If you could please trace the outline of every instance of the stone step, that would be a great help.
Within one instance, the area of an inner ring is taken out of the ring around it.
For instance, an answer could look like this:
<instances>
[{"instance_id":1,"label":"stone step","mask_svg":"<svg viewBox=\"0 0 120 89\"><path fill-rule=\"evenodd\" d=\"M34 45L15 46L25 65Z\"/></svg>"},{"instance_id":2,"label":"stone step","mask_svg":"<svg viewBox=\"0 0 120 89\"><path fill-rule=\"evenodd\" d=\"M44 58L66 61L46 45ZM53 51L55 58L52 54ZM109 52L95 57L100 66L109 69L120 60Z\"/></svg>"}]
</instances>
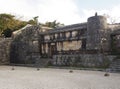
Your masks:
<instances>
[{"instance_id":1,"label":"stone step","mask_svg":"<svg viewBox=\"0 0 120 89\"><path fill-rule=\"evenodd\" d=\"M113 66L110 68L120 68L119 66Z\"/></svg>"},{"instance_id":2,"label":"stone step","mask_svg":"<svg viewBox=\"0 0 120 89\"><path fill-rule=\"evenodd\" d=\"M115 62L120 62L120 60L114 60L116 61L112 61Z\"/></svg>"},{"instance_id":3,"label":"stone step","mask_svg":"<svg viewBox=\"0 0 120 89\"><path fill-rule=\"evenodd\" d=\"M117 62L112 62L112 64L120 64L120 62L116 61Z\"/></svg>"},{"instance_id":4,"label":"stone step","mask_svg":"<svg viewBox=\"0 0 120 89\"><path fill-rule=\"evenodd\" d=\"M119 67L112 67L109 69L120 69Z\"/></svg>"},{"instance_id":5,"label":"stone step","mask_svg":"<svg viewBox=\"0 0 120 89\"><path fill-rule=\"evenodd\" d=\"M110 69L111 72L120 72L120 69Z\"/></svg>"},{"instance_id":6,"label":"stone step","mask_svg":"<svg viewBox=\"0 0 120 89\"><path fill-rule=\"evenodd\" d=\"M43 67L48 65L49 60L50 60L52 59L41 58L39 64L38 62L39 67Z\"/></svg>"},{"instance_id":7,"label":"stone step","mask_svg":"<svg viewBox=\"0 0 120 89\"><path fill-rule=\"evenodd\" d=\"M120 64L120 60L115 60L114 62L113 60L113 64L115 62L119 62Z\"/></svg>"},{"instance_id":8,"label":"stone step","mask_svg":"<svg viewBox=\"0 0 120 89\"><path fill-rule=\"evenodd\" d=\"M120 67L111 67L109 68L116 69L114 68L120 69Z\"/></svg>"},{"instance_id":9,"label":"stone step","mask_svg":"<svg viewBox=\"0 0 120 89\"><path fill-rule=\"evenodd\" d=\"M114 60L109 67L110 71L113 72L120 72L120 59L118 58Z\"/></svg>"},{"instance_id":10,"label":"stone step","mask_svg":"<svg viewBox=\"0 0 120 89\"><path fill-rule=\"evenodd\" d=\"M120 73L120 70L116 69L110 69L110 72L115 72Z\"/></svg>"},{"instance_id":11,"label":"stone step","mask_svg":"<svg viewBox=\"0 0 120 89\"><path fill-rule=\"evenodd\" d=\"M110 64L114 66L115 65L120 65L120 63L114 63Z\"/></svg>"},{"instance_id":12,"label":"stone step","mask_svg":"<svg viewBox=\"0 0 120 89\"><path fill-rule=\"evenodd\" d=\"M111 68L116 67L120 68L120 66L116 65L108 67Z\"/></svg>"},{"instance_id":13,"label":"stone step","mask_svg":"<svg viewBox=\"0 0 120 89\"><path fill-rule=\"evenodd\" d=\"M110 66L112 67L108 67L111 68L120 68L120 66Z\"/></svg>"},{"instance_id":14,"label":"stone step","mask_svg":"<svg viewBox=\"0 0 120 89\"><path fill-rule=\"evenodd\" d=\"M120 65L120 63L113 63L111 64L112 66L116 65Z\"/></svg>"},{"instance_id":15,"label":"stone step","mask_svg":"<svg viewBox=\"0 0 120 89\"><path fill-rule=\"evenodd\" d=\"M109 66L113 66L118 65L119 67L120 64L112 64Z\"/></svg>"}]
</instances>

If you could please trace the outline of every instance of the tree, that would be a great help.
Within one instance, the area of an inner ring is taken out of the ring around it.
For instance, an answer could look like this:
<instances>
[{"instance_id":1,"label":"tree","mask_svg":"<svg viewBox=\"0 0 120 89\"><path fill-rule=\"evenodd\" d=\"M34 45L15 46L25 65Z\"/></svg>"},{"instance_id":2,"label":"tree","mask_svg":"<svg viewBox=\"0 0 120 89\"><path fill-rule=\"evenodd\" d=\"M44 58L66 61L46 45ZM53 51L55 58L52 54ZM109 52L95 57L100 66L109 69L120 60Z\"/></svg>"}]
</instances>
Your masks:
<instances>
[{"instance_id":1,"label":"tree","mask_svg":"<svg viewBox=\"0 0 120 89\"><path fill-rule=\"evenodd\" d=\"M13 24L15 23L14 18L14 16L9 14L0 14L0 35L5 29L9 28L11 29L15 26Z\"/></svg>"},{"instance_id":2,"label":"tree","mask_svg":"<svg viewBox=\"0 0 120 89\"><path fill-rule=\"evenodd\" d=\"M8 34L9 31L11 35L11 31L14 31L19 29L25 26L27 23L26 21L23 21L16 19L14 15L8 14L2 13L4 14L0 14L0 35L4 34L6 37L10 37L5 34ZM5 32L5 30L6 30L6 31Z\"/></svg>"},{"instance_id":3,"label":"tree","mask_svg":"<svg viewBox=\"0 0 120 89\"><path fill-rule=\"evenodd\" d=\"M34 18L30 20L29 19L28 24L34 25L38 25L38 18L40 17L37 16L36 17L32 17Z\"/></svg>"},{"instance_id":4,"label":"tree","mask_svg":"<svg viewBox=\"0 0 120 89\"><path fill-rule=\"evenodd\" d=\"M62 23L56 21L55 19L53 22L46 22L44 25L48 27L54 28L62 26L64 26L64 24L60 24Z\"/></svg>"},{"instance_id":5,"label":"tree","mask_svg":"<svg viewBox=\"0 0 120 89\"><path fill-rule=\"evenodd\" d=\"M107 14L103 14L103 16L104 16L108 19L109 23L113 24L117 23L120 19L120 17L113 17Z\"/></svg>"},{"instance_id":6,"label":"tree","mask_svg":"<svg viewBox=\"0 0 120 89\"><path fill-rule=\"evenodd\" d=\"M15 19L17 18L13 15L4 13L2 14L0 14L0 35L4 35L6 37L10 37L12 32L20 29L28 24L35 25L40 25L39 21L38 23L38 18L40 17L36 16L31 19L32 20L26 21L22 21L18 19ZM62 23L56 21L55 19L53 22L47 22L44 24L40 24L43 26L45 26L53 28L59 27L64 25L65 24L60 24Z\"/></svg>"},{"instance_id":7,"label":"tree","mask_svg":"<svg viewBox=\"0 0 120 89\"><path fill-rule=\"evenodd\" d=\"M8 28L6 29L1 33L4 34L4 37L11 37L12 33L12 30Z\"/></svg>"},{"instance_id":8,"label":"tree","mask_svg":"<svg viewBox=\"0 0 120 89\"><path fill-rule=\"evenodd\" d=\"M33 18L36 24L37 26L38 24L38 20L39 16L37 16Z\"/></svg>"}]
</instances>

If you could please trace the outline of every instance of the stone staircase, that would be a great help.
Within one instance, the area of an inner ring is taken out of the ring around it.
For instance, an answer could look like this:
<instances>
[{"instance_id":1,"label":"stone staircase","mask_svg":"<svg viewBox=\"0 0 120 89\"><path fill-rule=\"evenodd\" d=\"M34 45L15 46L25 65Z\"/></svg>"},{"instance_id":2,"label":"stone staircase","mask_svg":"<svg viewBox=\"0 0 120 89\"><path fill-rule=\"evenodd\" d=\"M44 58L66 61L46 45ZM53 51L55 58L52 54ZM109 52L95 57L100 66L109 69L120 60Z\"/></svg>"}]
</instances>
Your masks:
<instances>
[{"instance_id":1,"label":"stone staircase","mask_svg":"<svg viewBox=\"0 0 120 89\"><path fill-rule=\"evenodd\" d=\"M119 72L120 74L120 56L117 56L110 65L109 70L110 68L110 72Z\"/></svg>"},{"instance_id":2,"label":"stone staircase","mask_svg":"<svg viewBox=\"0 0 120 89\"><path fill-rule=\"evenodd\" d=\"M48 66L48 64L51 59L47 58L39 58L41 59L37 62L36 63L34 66L39 67L44 67Z\"/></svg>"}]
</instances>

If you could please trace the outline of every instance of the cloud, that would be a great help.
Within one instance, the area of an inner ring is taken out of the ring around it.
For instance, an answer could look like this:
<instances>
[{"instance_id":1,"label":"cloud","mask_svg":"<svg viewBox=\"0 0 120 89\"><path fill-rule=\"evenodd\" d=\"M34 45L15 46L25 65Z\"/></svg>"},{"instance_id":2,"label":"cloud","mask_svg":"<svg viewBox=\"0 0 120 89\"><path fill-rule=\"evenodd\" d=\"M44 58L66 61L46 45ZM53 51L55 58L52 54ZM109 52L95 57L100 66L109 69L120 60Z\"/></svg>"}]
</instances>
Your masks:
<instances>
[{"instance_id":1,"label":"cloud","mask_svg":"<svg viewBox=\"0 0 120 89\"><path fill-rule=\"evenodd\" d=\"M0 0L0 13L8 13L13 14L18 16L18 18L23 17L21 16L25 17L23 19L27 20L32 18L36 16L39 16L39 22L41 22L43 23L47 21L52 21L56 20L67 25L69 24L73 24L77 23L86 22L88 17L92 16L96 13L94 12L98 12L99 15L103 15L106 14L112 17L117 19L117 23L118 22L120 21L118 18L120 18L120 14L119 11L120 5L117 5L113 7L110 9L96 10L98 9L81 9L78 5L80 4L77 4L76 0ZM109 22L111 21L109 20L108 20Z\"/></svg>"},{"instance_id":2,"label":"cloud","mask_svg":"<svg viewBox=\"0 0 120 89\"><path fill-rule=\"evenodd\" d=\"M113 19L115 23L120 23L120 12L119 11L120 5L116 5L116 6L111 7L111 9L95 10L96 9L83 9L82 11L84 15L84 18L87 18L94 15L97 11L98 15L102 15L107 16L108 23L112 23Z\"/></svg>"},{"instance_id":3,"label":"cloud","mask_svg":"<svg viewBox=\"0 0 120 89\"><path fill-rule=\"evenodd\" d=\"M0 3L0 13L8 13L16 15L19 17L20 16L24 16L22 17L26 16L25 17L30 19L30 17L33 17L37 15L36 11L37 13L37 9L35 5L31 5L31 1L33 0L29 0L29 3L28 0L1 0Z\"/></svg>"},{"instance_id":4,"label":"cloud","mask_svg":"<svg viewBox=\"0 0 120 89\"><path fill-rule=\"evenodd\" d=\"M29 19L35 16L39 16L39 21L42 22L51 21L56 20L62 22L60 23L71 24L78 22L79 22L80 18L79 14L78 13L79 10L76 5L74 1L75 0L3 0L1 1L0 2L0 13L10 13L23 16L28 19L29 17Z\"/></svg>"},{"instance_id":5,"label":"cloud","mask_svg":"<svg viewBox=\"0 0 120 89\"><path fill-rule=\"evenodd\" d=\"M79 10L73 0L51 0L47 1L49 0L44 0L43 4L41 4L37 7L39 8L39 13L41 18L38 20L43 21L50 21L57 20L63 23L68 24L72 24L76 22L79 22L80 18L79 13L78 14Z\"/></svg>"}]
</instances>

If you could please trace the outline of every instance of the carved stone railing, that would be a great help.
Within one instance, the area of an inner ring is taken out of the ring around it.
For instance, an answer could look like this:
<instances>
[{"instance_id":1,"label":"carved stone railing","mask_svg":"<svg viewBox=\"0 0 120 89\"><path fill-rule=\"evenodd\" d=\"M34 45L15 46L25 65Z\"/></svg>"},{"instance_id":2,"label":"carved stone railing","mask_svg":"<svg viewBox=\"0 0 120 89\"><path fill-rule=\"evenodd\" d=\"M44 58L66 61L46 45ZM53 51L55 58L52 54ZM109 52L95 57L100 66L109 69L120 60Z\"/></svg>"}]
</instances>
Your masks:
<instances>
[{"instance_id":1,"label":"carved stone railing","mask_svg":"<svg viewBox=\"0 0 120 89\"><path fill-rule=\"evenodd\" d=\"M41 40L42 43L47 42L55 42L62 41L66 41L79 40L85 39L87 37L84 35L80 36L70 37L59 37L55 39L52 38L48 39Z\"/></svg>"}]
</instances>

